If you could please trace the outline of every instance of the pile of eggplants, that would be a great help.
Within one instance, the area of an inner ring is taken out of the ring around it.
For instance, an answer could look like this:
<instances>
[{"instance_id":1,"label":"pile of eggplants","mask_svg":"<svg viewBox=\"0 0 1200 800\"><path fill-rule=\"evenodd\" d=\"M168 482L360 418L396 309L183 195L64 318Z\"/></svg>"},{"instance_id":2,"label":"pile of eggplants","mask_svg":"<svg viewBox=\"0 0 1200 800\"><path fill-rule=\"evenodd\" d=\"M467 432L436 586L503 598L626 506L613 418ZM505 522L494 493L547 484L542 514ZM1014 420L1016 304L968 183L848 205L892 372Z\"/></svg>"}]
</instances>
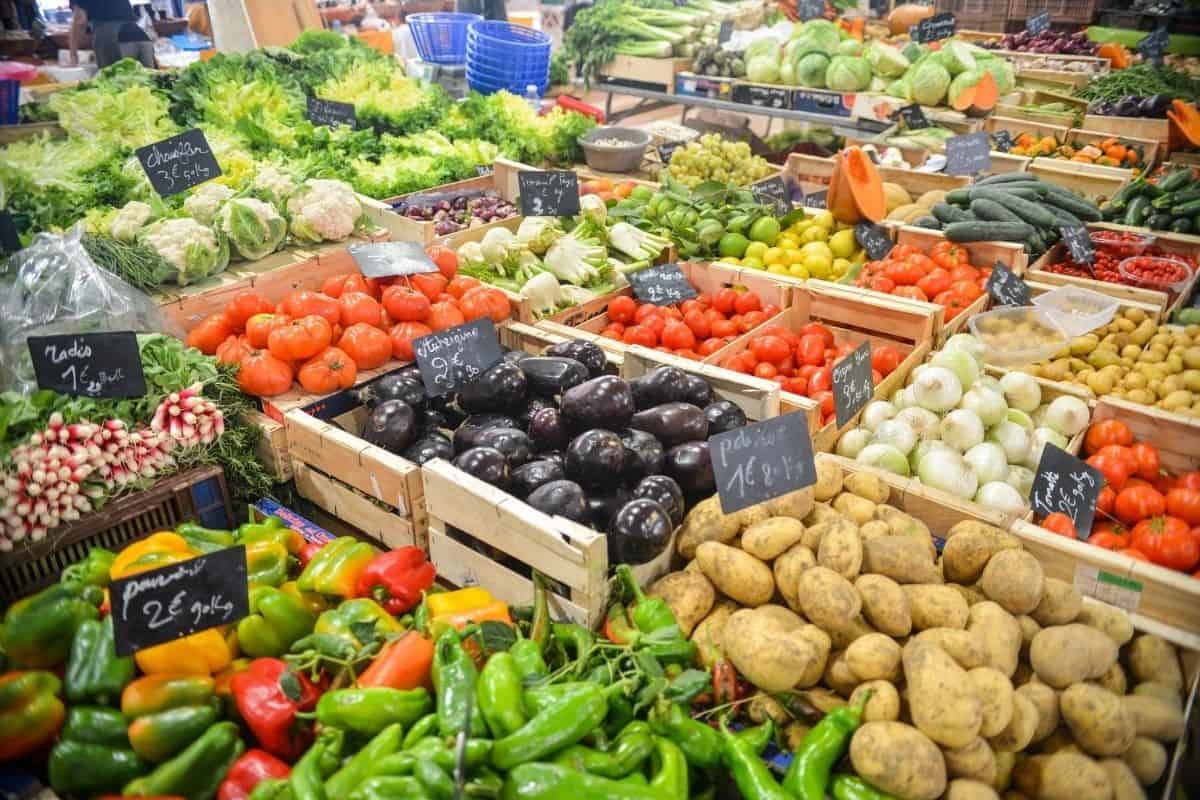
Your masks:
<instances>
[{"instance_id":1,"label":"pile of eggplants","mask_svg":"<svg viewBox=\"0 0 1200 800\"><path fill-rule=\"evenodd\" d=\"M611 373L603 351L591 342L571 341L549 347L539 357L515 350L459 392L435 398L428 397L415 364L383 377L360 389L359 398L370 411L361 438L419 464L437 457L549 514L563 516L607 534L610 563L642 564L662 553L691 504L711 495L716 489L707 437L746 425L745 415L737 405L715 397L706 380L673 367L661 367L629 382Z\"/></svg>"}]
</instances>

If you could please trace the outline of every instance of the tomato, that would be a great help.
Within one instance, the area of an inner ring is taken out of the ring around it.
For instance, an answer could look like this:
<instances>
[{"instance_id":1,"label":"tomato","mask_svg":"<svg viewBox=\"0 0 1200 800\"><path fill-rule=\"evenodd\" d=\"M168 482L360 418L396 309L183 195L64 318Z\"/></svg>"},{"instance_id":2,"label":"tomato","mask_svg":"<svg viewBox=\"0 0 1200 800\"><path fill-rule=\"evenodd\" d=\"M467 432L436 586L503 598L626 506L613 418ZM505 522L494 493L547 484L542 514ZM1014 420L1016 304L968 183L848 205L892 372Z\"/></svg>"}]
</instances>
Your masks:
<instances>
[{"instance_id":1,"label":"tomato","mask_svg":"<svg viewBox=\"0 0 1200 800\"><path fill-rule=\"evenodd\" d=\"M761 299L753 292L748 291L739 293L735 300L734 307L737 313L744 314L754 311L759 311L762 307Z\"/></svg>"},{"instance_id":2,"label":"tomato","mask_svg":"<svg viewBox=\"0 0 1200 800\"><path fill-rule=\"evenodd\" d=\"M1091 456L1085 462L1101 471L1107 483L1117 492L1124 488L1127 481L1133 472L1132 461L1117 450L1125 450L1117 446L1107 446Z\"/></svg>"},{"instance_id":3,"label":"tomato","mask_svg":"<svg viewBox=\"0 0 1200 800\"><path fill-rule=\"evenodd\" d=\"M627 344L637 344L649 347L654 347L658 342L658 337L655 331L647 327L640 325L630 325L625 330L622 336L622 341Z\"/></svg>"},{"instance_id":4,"label":"tomato","mask_svg":"<svg viewBox=\"0 0 1200 800\"><path fill-rule=\"evenodd\" d=\"M1200 490L1200 470L1183 473L1176 477L1174 484L1174 488L1183 488L1196 490Z\"/></svg>"},{"instance_id":5,"label":"tomato","mask_svg":"<svg viewBox=\"0 0 1200 800\"><path fill-rule=\"evenodd\" d=\"M969 255L965 248L960 247L953 243L943 240L934 245L930 252L931 260L939 267L948 269L967 264L969 260Z\"/></svg>"},{"instance_id":6,"label":"tomato","mask_svg":"<svg viewBox=\"0 0 1200 800\"><path fill-rule=\"evenodd\" d=\"M1041 523L1041 527L1054 534L1074 539L1078 539L1078 534L1074 522L1067 514L1059 512L1055 512L1048 515Z\"/></svg>"},{"instance_id":7,"label":"tomato","mask_svg":"<svg viewBox=\"0 0 1200 800\"><path fill-rule=\"evenodd\" d=\"M668 320L661 314L648 314L642 318L638 324L642 327L652 331L657 339L661 337L662 332L666 326Z\"/></svg>"},{"instance_id":8,"label":"tomato","mask_svg":"<svg viewBox=\"0 0 1200 800\"><path fill-rule=\"evenodd\" d=\"M331 326L340 323L341 311L337 300L316 292L302 290L289 293L281 304L279 310L294 319L312 315L318 315L324 317Z\"/></svg>"},{"instance_id":9,"label":"tomato","mask_svg":"<svg viewBox=\"0 0 1200 800\"><path fill-rule=\"evenodd\" d=\"M877 370L884 376L891 374L898 366L901 359L900 353L897 348L891 345L882 345L871 350L871 359L872 367Z\"/></svg>"},{"instance_id":10,"label":"tomato","mask_svg":"<svg viewBox=\"0 0 1200 800\"><path fill-rule=\"evenodd\" d=\"M706 339L700 343L697 349L698 355L703 358L711 355L719 350L725 344L724 340L714 337Z\"/></svg>"},{"instance_id":11,"label":"tomato","mask_svg":"<svg viewBox=\"0 0 1200 800\"><path fill-rule=\"evenodd\" d=\"M883 293L890 294L896 287L896 282L886 276L877 276L871 278L867 285L869 289Z\"/></svg>"},{"instance_id":12,"label":"tomato","mask_svg":"<svg viewBox=\"0 0 1200 800\"><path fill-rule=\"evenodd\" d=\"M895 296L908 298L924 302L928 302L928 297L922 289L915 285L910 286L899 286L892 294Z\"/></svg>"},{"instance_id":13,"label":"tomato","mask_svg":"<svg viewBox=\"0 0 1200 800\"><path fill-rule=\"evenodd\" d=\"M915 285L929 298L935 297L942 292L948 290L952 282L949 272L943 268L937 267L924 275Z\"/></svg>"},{"instance_id":14,"label":"tomato","mask_svg":"<svg viewBox=\"0 0 1200 800\"><path fill-rule=\"evenodd\" d=\"M293 378L293 370L289 363L273 356L266 350L252 350L242 358L237 377L239 387L247 394L262 397L268 397L281 394L291 389Z\"/></svg>"},{"instance_id":15,"label":"tomato","mask_svg":"<svg viewBox=\"0 0 1200 800\"><path fill-rule=\"evenodd\" d=\"M274 304L252 291L246 290L236 294L224 310L224 314L231 328L238 333L243 332L247 321L253 316L260 313L271 313L274 309Z\"/></svg>"},{"instance_id":16,"label":"tomato","mask_svg":"<svg viewBox=\"0 0 1200 800\"><path fill-rule=\"evenodd\" d=\"M393 356L401 361L410 362L415 360L413 348L413 341L433 333L433 329L427 325L420 322L401 322L393 326L388 335L391 341Z\"/></svg>"},{"instance_id":17,"label":"tomato","mask_svg":"<svg viewBox=\"0 0 1200 800\"><path fill-rule=\"evenodd\" d=\"M1165 510L1165 501L1162 495L1148 485L1142 486L1131 486L1127 484L1117 495L1114 504L1114 511L1117 518L1127 525L1132 525L1139 521L1152 516L1164 514Z\"/></svg>"},{"instance_id":18,"label":"tomato","mask_svg":"<svg viewBox=\"0 0 1200 800\"><path fill-rule=\"evenodd\" d=\"M825 362L825 340L819 334L809 333L801 336L796 348L796 355L799 363L806 365L822 366Z\"/></svg>"},{"instance_id":19,"label":"tomato","mask_svg":"<svg viewBox=\"0 0 1200 800\"><path fill-rule=\"evenodd\" d=\"M638 306L634 314L634 321L640 324L648 317L653 316L663 317L664 313L664 308L649 303L645 303Z\"/></svg>"},{"instance_id":20,"label":"tomato","mask_svg":"<svg viewBox=\"0 0 1200 800\"><path fill-rule=\"evenodd\" d=\"M222 313L210 315L203 320L189 332L186 341L188 346L199 350L206 355L214 355L223 342L231 335L235 333L226 316Z\"/></svg>"},{"instance_id":21,"label":"tomato","mask_svg":"<svg viewBox=\"0 0 1200 800\"><path fill-rule=\"evenodd\" d=\"M1144 562L1150 562L1151 560L1147 555L1140 550L1132 547L1128 547L1117 551L1119 554Z\"/></svg>"},{"instance_id":22,"label":"tomato","mask_svg":"<svg viewBox=\"0 0 1200 800\"><path fill-rule=\"evenodd\" d=\"M340 316L339 323L344 327L348 327L356 323L364 323L377 327L381 324L382 310L380 303L366 293L356 292L346 292L337 300L340 310Z\"/></svg>"},{"instance_id":23,"label":"tomato","mask_svg":"<svg viewBox=\"0 0 1200 800\"><path fill-rule=\"evenodd\" d=\"M1169 568L1188 572L1192 571L1200 560L1200 543L1191 534L1186 522L1176 517L1168 516L1157 516L1150 519L1144 519L1133 528L1131 539L1132 547L1144 553L1152 562Z\"/></svg>"},{"instance_id":24,"label":"tomato","mask_svg":"<svg viewBox=\"0 0 1200 800\"><path fill-rule=\"evenodd\" d=\"M1092 534L1087 538L1088 543L1112 550L1118 550L1129 546L1129 530L1118 523L1105 521L1093 525Z\"/></svg>"},{"instance_id":25,"label":"tomato","mask_svg":"<svg viewBox=\"0 0 1200 800\"><path fill-rule=\"evenodd\" d=\"M611 321L619 322L627 325L633 322L638 308L636 301L631 297L626 295L622 295L615 298L609 302L607 310L608 316Z\"/></svg>"},{"instance_id":26,"label":"tomato","mask_svg":"<svg viewBox=\"0 0 1200 800\"><path fill-rule=\"evenodd\" d=\"M382 303L388 314L389 318L396 322L413 321L424 321L428 319L433 302L425 295L400 285L393 285L384 290L382 297Z\"/></svg>"},{"instance_id":27,"label":"tomato","mask_svg":"<svg viewBox=\"0 0 1200 800\"><path fill-rule=\"evenodd\" d=\"M1200 490L1184 488L1174 488L1167 493L1165 503L1166 513L1182 519L1191 526L1200 525Z\"/></svg>"},{"instance_id":28,"label":"tomato","mask_svg":"<svg viewBox=\"0 0 1200 800\"><path fill-rule=\"evenodd\" d=\"M883 274L884 279L892 281L897 286L914 286L924 276L924 271L918 266L908 261L901 262L891 261L885 266Z\"/></svg>"},{"instance_id":29,"label":"tomato","mask_svg":"<svg viewBox=\"0 0 1200 800\"><path fill-rule=\"evenodd\" d=\"M348 389L354 385L357 373L355 362L344 352L336 347L328 347L302 364L297 373L297 379L305 391L315 394L328 394L341 389ZM386 338L381 331L377 331Z\"/></svg>"},{"instance_id":30,"label":"tomato","mask_svg":"<svg viewBox=\"0 0 1200 800\"><path fill-rule=\"evenodd\" d=\"M503 322L508 319L511 314L511 305L504 292L494 287L486 286L479 286L465 293L459 303L459 308L467 322L487 317L495 323Z\"/></svg>"},{"instance_id":31,"label":"tomato","mask_svg":"<svg viewBox=\"0 0 1200 800\"><path fill-rule=\"evenodd\" d=\"M716 337L733 337L738 335L739 331L737 324L725 319L715 321L711 323L711 334Z\"/></svg>"},{"instance_id":32,"label":"tomato","mask_svg":"<svg viewBox=\"0 0 1200 800\"><path fill-rule=\"evenodd\" d=\"M712 303L712 298L710 294L701 292L691 302L697 303L706 310Z\"/></svg>"},{"instance_id":33,"label":"tomato","mask_svg":"<svg viewBox=\"0 0 1200 800\"><path fill-rule=\"evenodd\" d=\"M819 403L823 417L828 417L835 413L834 398L832 391L826 390L822 390L812 393L812 387L810 381L810 397Z\"/></svg>"},{"instance_id":34,"label":"tomato","mask_svg":"<svg viewBox=\"0 0 1200 800\"><path fill-rule=\"evenodd\" d=\"M295 320L271 332L268 337L268 349L272 355L283 361L294 362L309 359L331 344L333 333L332 325L321 315L312 314Z\"/></svg>"},{"instance_id":35,"label":"tomato","mask_svg":"<svg viewBox=\"0 0 1200 800\"><path fill-rule=\"evenodd\" d=\"M917 246L910 244L897 244L889 253L889 258L898 259L902 259L912 255L921 253L921 251Z\"/></svg>"},{"instance_id":36,"label":"tomato","mask_svg":"<svg viewBox=\"0 0 1200 800\"><path fill-rule=\"evenodd\" d=\"M667 322L661 334L661 340L664 345L674 350L692 350L696 345L696 338L691 328L681 321L673 320Z\"/></svg>"},{"instance_id":37,"label":"tomato","mask_svg":"<svg viewBox=\"0 0 1200 800\"><path fill-rule=\"evenodd\" d=\"M809 322L802 326L798 332L794 335L801 337L807 334L819 334L825 343L825 347L833 347L835 343L835 338L831 329L821 323L813 322Z\"/></svg>"},{"instance_id":38,"label":"tomato","mask_svg":"<svg viewBox=\"0 0 1200 800\"><path fill-rule=\"evenodd\" d=\"M750 343L749 348L759 362L764 361L779 365L790 355L790 348L785 340L779 336L756 336Z\"/></svg>"},{"instance_id":39,"label":"tomato","mask_svg":"<svg viewBox=\"0 0 1200 800\"><path fill-rule=\"evenodd\" d=\"M604 328L601 332L601 336L619 341L621 341L623 336L624 327L617 323Z\"/></svg>"},{"instance_id":40,"label":"tomato","mask_svg":"<svg viewBox=\"0 0 1200 800\"><path fill-rule=\"evenodd\" d=\"M290 318L286 314L270 313L261 313L253 316L246 322L246 337L250 345L257 350L267 347L268 339L270 332L290 322Z\"/></svg>"},{"instance_id":41,"label":"tomato","mask_svg":"<svg viewBox=\"0 0 1200 800\"><path fill-rule=\"evenodd\" d=\"M949 291L954 292L964 299L967 304L982 296L983 291L974 280L960 280L952 282Z\"/></svg>"},{"instance_id":42,"label":"tomato","mask_svg":"<svg viewBox=\"0 0 1200 800\"><path fill-rule=\"evenodd\" d=\"M336 346L348 356L359 370L375 369L386 363L392 355L393 345L387 333L366 323L357 323L348 327L337 340Z\"/></svg>"},{"instance_id":43,"label":"tomato","mask_svg":"<svg viewBox=\"0 0 1200 800\"><path fill-rule=\"evenodd\" d=\"M945 311L944 313L946 321L951 320L971 304L972 301L965 298L953 289L948 288L933 297L933 302L944 307Z\"/></svg>"},{"instance_id":44,"label":"tomato","mask_svg":"<svg viewBox=\"0 0 1200 800\"><path fill-rule=\"evenodd\" d=\"M425 321L433 331L439 331L460 325L465 324L466 320L458 305L451 301L438 301L431 304L430 313Z\"/></svg>"},{"instance_id":45,"label":"tomato","mask_svg":"<svg viewBox=\"0 0 1200 800\"><path fill-rule=\"evenodd\" d=\"M456 299L460 299L467 291L483 284L478 279L468 276L455 276L448 284L446 288L446 292Z\"/></svg>"},{"instance_id":46,"label":"tomato","mask_svg":"<svg viewBox=\"0 0 1200 800\"><path fill-rule=\"evenodd\" d=\"M254 350L245 336L231 335L216 349L217 363L233 365L240 364L243 357Z\"/></svg>"},{"instance_id":47,"label":"tomato","mask_svg":"<svg viewBox=\"0 0 1200 800\"><path fill-rule=\"evenodd\" d=\"M750 332L766 322L768 318L766 314L760 310L746 312L742 317L739 329L744 333Z\"/></svg>"},{"instance_id":48,"label":"tomato","mask_svg":"<svg viewBox=\"0 0 1200 800\"><path fill-rule=\"evenodd\" d=\"M1088 455L1097 452L1102 448L1109 445L1129 446L1133 444L1133 432L1124 421L1113 419L1093 423L1089 428L1085 436L1084 445L1084 452Z\"/></svg>"},{"instance_id":49,"label":"tomato","mask_svg":"<svg viewBox=\"0 0 1200 800\"><path fill-rule=\"evenodd\" d=\"M712 307L723 314L727 315L733 313L735 309L739 294L737 291L731 288L722 288L715 293L712 298Z\"/></svg>"},{"instance_id":50,"label":"tomato","mask_svg":"<svg viewBox=\"0 0 1200 800\"><path fill-rule=\"evenodd\" d=\"M711 324L705 316L703 311L698 308L694 308L684 312L683 321L697 338L703 340L711 336Z\"/></svg>"},{"instance_id":51,"label":"tomato","mask_svg":"<svg viewBox=\"0 0 1200 800\"><path fill-rule=\"evenodd\" d=\"M832 368L827 366L819 368L809 379L809 384L810 396L816 397L814 393L818 393L832 390Z\"/></svg>"},{"instance_id":52,"label":"tomato","mask_svg":"<svg viewBox=\"0 0 1200 800\"><path fill-rule=\"evenodd\" d=\"M1158 450L1154 447L1146 443L1135 443L1130 449L1131 454L1136 462L1136 474L1141 478L1148 481L1153 481L1160 473L1160 460Z\"/></svg>"},{"instance_id":53,"label":"tomato","mask_svg":"<svg viewBox=\"0 0 1200 800\"><path fill-rule=\"evenodd\" d=\"M808 390L808 382L806 378L798 376L793 376L786 379L781 386L783 391L801 395L806 395Z\"/></svg>"},{"instance_id":54,"label":"tomato","mask_svg":"<svg viewBox=\"0 0 1200 800\"><path fill-rule=\"evenodd\" d=\"M1103 514L1107 516L1111 516L1113 512L1116 496L1115 490L1109 485L1106 485L1101 488L1097 498L1096 509Z\"/></svg>"},{"instance_id":55,"label":"tomato","mask_svg":"<svg viewBox=\"0 0 1200 800\"><path fill-rule=\"evenodd\" d=\"M757 377L767 379L775 378L778 374L777 368L772 364L768 362L760 362L755 368L753 374Z\"/></svg>"},{"instance_id":56,"label":"tomato","mask_svg":"<svg viewBox=\"0 0 1200 800\"><path fill-rule=\"evenodd\" d=\"M449 280L456 277L458 266L458 258L455 252L451 248L441 245L432 245L426 249L426 253L438 268L440 274Z\"/></svg>"}]
</instances>

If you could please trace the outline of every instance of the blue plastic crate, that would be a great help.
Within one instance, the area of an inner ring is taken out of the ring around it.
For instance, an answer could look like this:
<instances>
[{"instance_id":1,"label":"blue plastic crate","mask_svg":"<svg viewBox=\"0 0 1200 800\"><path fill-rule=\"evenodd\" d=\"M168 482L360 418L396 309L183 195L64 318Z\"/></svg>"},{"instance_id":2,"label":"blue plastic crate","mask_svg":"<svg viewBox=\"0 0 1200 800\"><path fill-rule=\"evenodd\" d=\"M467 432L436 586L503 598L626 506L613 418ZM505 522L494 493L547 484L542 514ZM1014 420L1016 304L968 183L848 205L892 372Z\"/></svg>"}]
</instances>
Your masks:
<instances>
[{"instance_id":1,"label":"blue plastic crate","mask_svg":"<svg viewBox=\"0 0 1200 800\"><path fill-rule=\"evenodd\" d=\"M19 110L20 82L16 80L0 80L0 125L14 125L19 123Z\"/></svg>"},{"instance_id":2,"label":"blue plastic crate","mask_svg":"<svg viewBox=\"0 0 1200 800\"><path fill-rule=\"evenodd\" d=\"M229 529L233 527L233 520L229 519L225 499L220 480L215 476L193 485L190 489L197 516L204 527L219 529Z\"/></svg>"},{"instance_id":3,"label":"blue plastic crate","mask_svg":"<svg viewBox=\"0 0 1200 800\"><path fill-rule=\"evenodd\" d=\"M424 13L407 16L406 21L422 60L433 63L446 64L459 64L464 63L468 29L471 24L484 20L480 15L464 13Z\"/></svg>"}]
</instances>

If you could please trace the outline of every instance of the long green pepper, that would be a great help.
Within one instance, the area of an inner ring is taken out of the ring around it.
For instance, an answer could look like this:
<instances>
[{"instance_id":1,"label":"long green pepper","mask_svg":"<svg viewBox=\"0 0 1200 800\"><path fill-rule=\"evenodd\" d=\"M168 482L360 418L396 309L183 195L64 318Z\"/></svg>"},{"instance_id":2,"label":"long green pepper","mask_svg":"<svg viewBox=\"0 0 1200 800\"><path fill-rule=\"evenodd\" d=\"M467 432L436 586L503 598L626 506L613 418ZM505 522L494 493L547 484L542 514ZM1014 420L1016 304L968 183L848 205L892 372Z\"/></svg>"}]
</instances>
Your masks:
<instances>
[{"instance_id":1,"label":"long green pepper","mask_svg":"<svg viewBox=\"0 0 1200 800\"><path fill-rule=\"evenodd\" d=\"M436 644L433 668L433 679L437 695L438 728L442 736L455 736L468 728L471 736L483 736L487 733L486 724L478 709L476 691L478 672L471 657L462 646L459 632L450 627L441 635Z\"/></svg>"},{"instance_id":2,"label":"long green pepper","mask_svg":"<svg viewBox=\"0 0 1200 800\"><path fill-rule=\"evenodd\" d=\"M722 758L744 800L793 800L792 796L777 783L766 764L754 750L752 744L748 741L737 737L722 724L720 732L722 744Z\"/></svg>"},{"instance_id":3,"label":"long green pepper","mask_svg":"<svg viewBox=\"0 0 1200 800\"><path fill-rule=\"evenodd\" d=\"M328 797L337 798L345 797L368 777L375 766L379 761L399 750L403 733L403 726L399 723L393 723L385 728L374 737L356 754L325 782L325 792Z\"/></svg>"},{"instance_id":4,"label":"long green pepper","mask_svg":"<svg viewBox=\"0 0 1200 800\"><path fill-rule=\"evenodd\" d=\"M803 738L784 777L783 788L798 800L824 800L831 778L833 767L846 751L851 736L861 723L863 710L870 695L868 691L856 705L839 707L827 713Z\"/></svg>"},{"instance_id":5,"label":"long green pepper","mask_svg":"<svg viewBox=\"0 0 1200 800\"><path fill-rule=\"evenodd\" d=\"M495 742L492 753L492 765L501 770L508 770L520 764L534 761L580 741L603 721L608 709L608 696L626 689L624 683L605 688L584 684L581 688L564 698L562 702L537 714L516 732Z\"/></svg>"},{"instance_id":6,"label":"long green pepper","mask_svg":"<svg viewBox=\"0 0 1200 800\"><path fill-rule=\"evenodd\" d=\"M498 652L491 656L481 671L476 689L479 709L493 736L498 739L512 734L527 722L522 703L522 681L518 673L513 656L507 652Z\"/></svg>"},{"instance_id":7,"label":"long green pepper","mask_svg":"<svg viewBox=\"0 0 1200 800\"><path fill-rule=\"evenodd\" d=\"M895 797L879 790L857 776L839 774L832 780L832 794L835 800L896 800Z\"/></svg>"},{"instance_id":8,"label":"long green pepper","mask_svg":"<svg viewBox=\"0 0 1200 800\"><path fill-rule=\"evenodd\" d=\"M664 737L654 737L656 764L654 774L649 783L650 788L659 791L672 800L689 800L689 781L688 764L682 750L672 741Z\"/></svg>"}]
</instances>

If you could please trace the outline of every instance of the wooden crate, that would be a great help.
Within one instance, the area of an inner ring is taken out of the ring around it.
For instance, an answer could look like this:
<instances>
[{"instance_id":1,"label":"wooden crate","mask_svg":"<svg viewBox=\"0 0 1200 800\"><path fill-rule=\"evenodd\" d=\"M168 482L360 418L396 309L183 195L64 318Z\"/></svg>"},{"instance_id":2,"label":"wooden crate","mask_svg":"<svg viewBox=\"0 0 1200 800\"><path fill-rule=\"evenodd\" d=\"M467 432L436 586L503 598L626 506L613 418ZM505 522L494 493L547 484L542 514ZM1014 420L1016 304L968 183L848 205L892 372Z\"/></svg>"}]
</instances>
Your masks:
<instances>
[{"instance_id":1,"label":"wooden crate","mask_svg":"<svg viewBox=\"0 0 1200 800\"><path fill-rule=\"evenodd\" d=\"M1158 119L1135 117L1108 116L1093 114L1086 114L1082 125L1084 129L1157 141L1165 147L1170 141L1170 121L1166 119Z\"/></svg>"},{"instance_id":2,"label":"wooden crate","mask_svg":"<svg viewBox=\"0 0 1200 800\"><path fill-rule=\"evenodd\" d=\"M684 57L656 58L617 55L613 60L598 70L598 81L645 87L670 94L675 94L676 76L691 69L692 59Z\"/></svg>"},{"instance_id":3,"label":"wooden crate","mask_svg":"<svg viewBox=\"0 0 1200 800\"><path fill-rule=\"evenodd\" d=\"M1058 70L1041 69L1025 67L1017 65L1015 73L1017 78L1062 85L1071 90L1078 90L1087 85L1095 76L1087 73Z\"/></svg>"},{"instance_id":4,"label":"wooden crate","mask_svg":"<svg viewBox=\"0 0 1200 800\"><path fill-rule=\"evenodd\" d=\"M1092 68L1091 75L1105 74L1111 70L1111 59L1096 56L1036 53L1019 51L1001 50L992 50L994 55L1000 55L1018 67L1047 58L1062 62L1083 63Z\"/></svg>"},{"instance_id":5,"label":"wooden crate","mask_svg":"<svg viewBox=\"0 0 1200 800\"><path fill-rule=\"evenodd\" d=\"M1069 128L1076 124L1076 115L1069 112L1035 112L1024 109L1020 106L1003 103L998 103L993 113L1006 119L1013 119L1039 125L1046 125Z\"/></svg>"},{"instance_id":6,"label":"wooden crate","mask_svg":"<svg viewBox=\"0 0 1200 800\"><path fill-rule=\"evenodd\" d=\"M65 132L57 122L39 122L14 125L0 125L0 146L5 146L24 139L46 135L52 138L59 138L65 135Z\"/></svg>"},{"instance_id":7,"label":"wooden crate","mask_svg":"<svg viewBox=\"0 0 1200 800\"><path fill-rule=\"evenodd\" d=\"M498 330L501 343L504 347L537 355L547 346L573 340L590 341L600 346L604 338L596 334L580 331L570 334L547 327L544 322L536 325L513 321L502 325ZM604 353L609 364L619 372L624 359L624 353L605 349Z\"/></svg>"},{"instance_id":8,"label":"wooden crate","mask_svg":"<svg viewBox=\"0 0 1200 800\"><path fill-rule=\"evenodd\" d=\"M885 182L895 183L905 189L915 201L919 196L930 190L948 191L969 185L971 181L968 176L954 176L941 173L929 173L891 167L876 166L881 178ZM827 189L833 166L832 159L794 153L789 155L783 171L784 177L796 181L806 193Z\"/></svg>"},{"instance_id":9,"label":"wooden crate","mask_svg":"<svg viewBox=\"0 0 1200 800\"><path fill-rule=\"evenodd\" d=\"M1141 147L1144 155L1142 172L1149 174L1160 159L1166 153L1164 146L1155 140L1120 134L1114 134L1080 128L1074 128L1069 133L1066 141L1080 145L1095 144L1117 136L1121 142ZM1124 168L1128 171L1133 172L1133 168ZM1099 166L1082 164L1080 166ZM1105 169L1114 169L1112 166Z\"/></svg>"},{"instance_id":10,"label":"wooden crate","mask_svg":"<svg viewBox=\"0 0 1200 800\"><path fill-rule=\"evenodd\" d=\"M1031 162L1030 158L992 150L990 154L992 164L984 174L993 175L1027 171Z\"/></svg>"},{"instance_id":11,"label":"wooden crate","mask_svg":"<svg viewBox=\"0 0 1200 800\"><path fill-rule=\"evenodd\" d=\"M496 158L492 175L467 179L398 196L382 201L387 212L380 220L396 240L418 241L428 245L440 237L436 234L434 222L411 219L396 213L392 208L401 201L422 195L437 194L452 194L483 191L494 191L505 200L515 202L518 196L517 174L534 168L507 159ZM468 230L485 230L501 223L501 221L488 223Z\"/></svg>"},{"instance_id":12,"label":"wooden crate","mask_svg":"<svg viewBox=\"0 0 1200 800\"><path fill-rule=\"evenodd\" d=\"M1027 171L1036 174L1039 178L1071 190L1095 202L1099 203L1110 198L1129 181L1129 175L1113 175L1081 170L1076 167L1091 166L1057 159L1038 158L1028 166Z\"/></svg>"},{"instance_id":13,"label":"wooden crate","mask_svg":"<svg viewBox=\"0 0 1200 800\"><path fill-rule=\"evenodd\" d=\"M997 115L988 118L986 124L988 132L1006 131L1010 133L1014 141L1019 134L1028 133L1038 137L1051 136L1060 141L1064 140L1071 129L1071 125L1061 125L1042 120Z\"/></svg>"},{"instance_id":14,"label":"wooden crate","mask_svg":"<svg viewBox=\"0 0 1200 800\"><path fill-rule=\"evenodd\" d=\"M255 453L271 475L278 481L287 481L292 479L292 466L288 451L286 430L283 424L258 411L251 411L244 414L245 421L261 429L262 435L255 449Z\"/></svg>"}]
</instances>

